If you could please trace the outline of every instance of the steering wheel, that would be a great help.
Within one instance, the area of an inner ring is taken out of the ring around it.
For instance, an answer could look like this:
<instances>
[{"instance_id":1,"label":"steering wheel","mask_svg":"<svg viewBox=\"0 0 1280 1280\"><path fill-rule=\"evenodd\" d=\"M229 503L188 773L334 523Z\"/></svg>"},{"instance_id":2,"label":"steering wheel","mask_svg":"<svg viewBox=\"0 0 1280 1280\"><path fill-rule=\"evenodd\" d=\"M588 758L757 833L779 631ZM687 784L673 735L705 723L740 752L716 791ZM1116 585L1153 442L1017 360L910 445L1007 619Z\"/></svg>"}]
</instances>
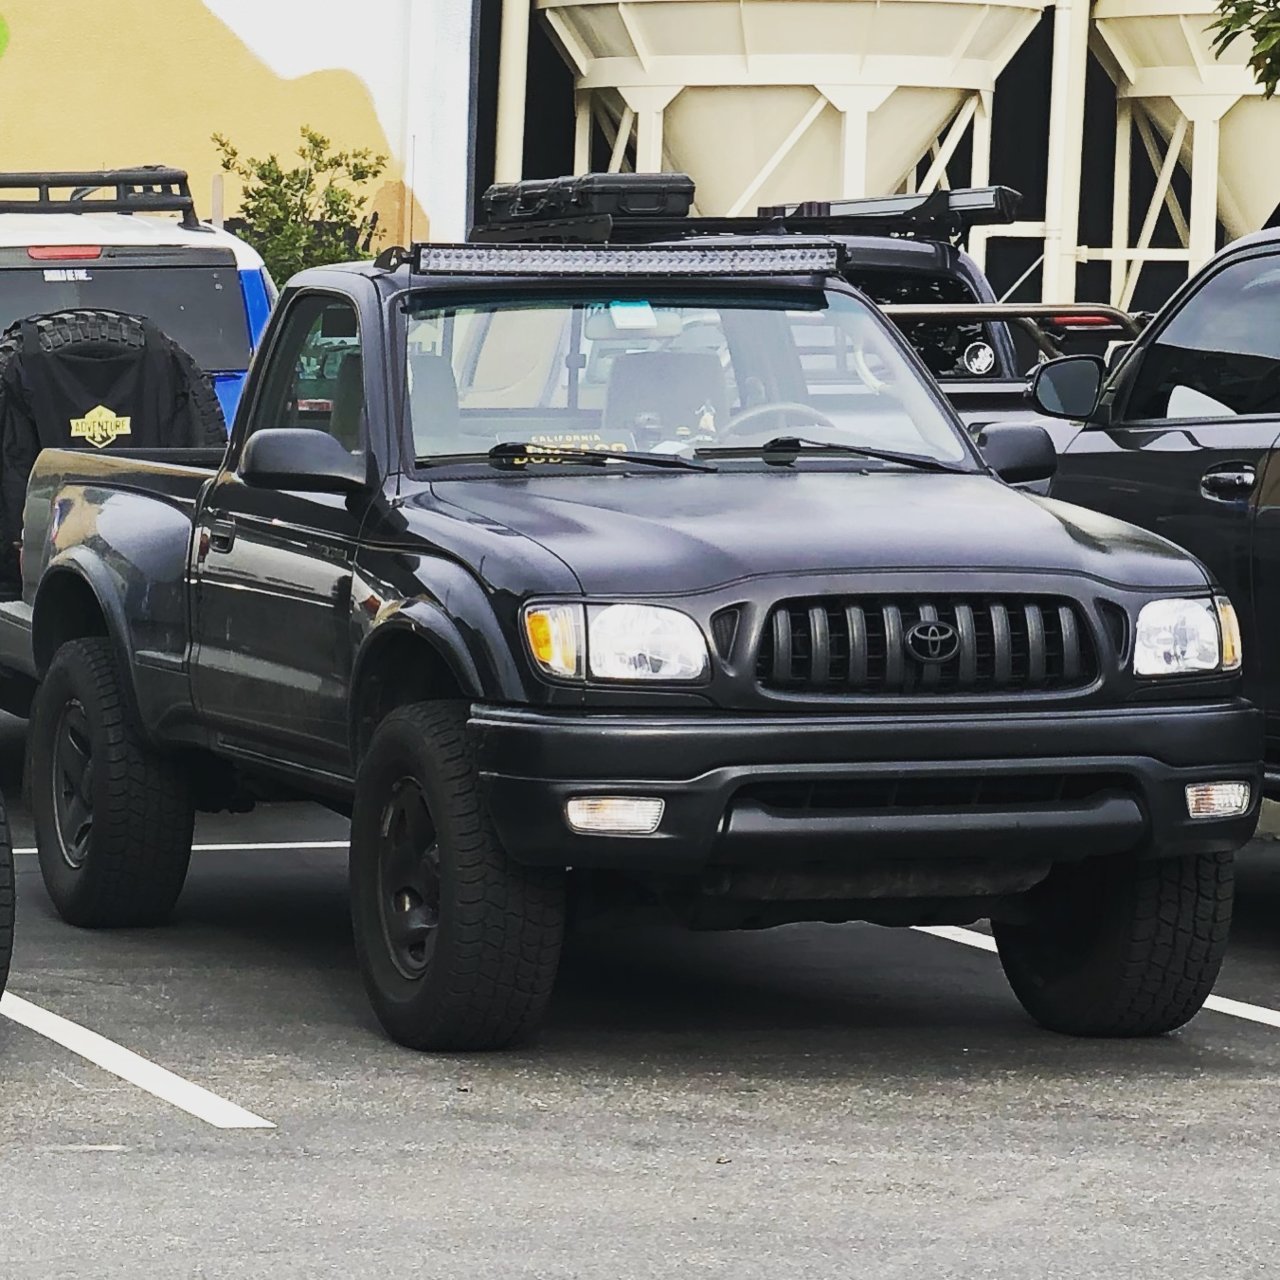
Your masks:
<instances>
[{"instance_id":1,"label":"steering wheel","mask_svg":"<svg viewBox=\"0 0 1280 1280\"><path fill-rule=\"evenodd\" d=\"M798 402L784 401L775 401L751 406L741 411L728 420L716 435L726 439L739 432L741 428L759 418L775 413L804 417L808 421L816 425L828 428L838 433L840 429L829 417L812 407Z\"/></svg>"}]
</instances>

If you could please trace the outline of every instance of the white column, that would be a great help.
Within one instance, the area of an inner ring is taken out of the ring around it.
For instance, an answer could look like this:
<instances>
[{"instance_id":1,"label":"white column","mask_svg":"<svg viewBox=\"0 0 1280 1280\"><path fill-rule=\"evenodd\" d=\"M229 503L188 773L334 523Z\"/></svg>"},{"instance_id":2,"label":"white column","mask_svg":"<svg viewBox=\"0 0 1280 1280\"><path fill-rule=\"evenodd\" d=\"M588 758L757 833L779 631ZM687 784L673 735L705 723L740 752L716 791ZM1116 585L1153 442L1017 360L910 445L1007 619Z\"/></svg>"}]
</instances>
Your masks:
<instances>
[{"instance_id":1,"label":"white column","mask_svg":"<svg viewBox=\"0 0 1280 1280\"><path fill-rule=\"evenodd\" d=\"M522 177L531 0L503 0L500 39L495 156L495 180L499 182L517 181Z\"/></svg>"},{"instance_id":2,"label":"white column","mask_svg":"<svg viewBox=\"0 0 1280 1280\"><path fill-rule=\"evenodd\" d=\"M634 112L636 124L636 172L661 172L664 166L663 137L665 109L680 91L681 86L625 86L619 91L629 111Z\"/></svg>"},{"instance_id":3,"label":"white column","mask_svg":"<svg viewBox=\"0 0 1280 1280\"><path fill-rule=\"evenodd\" d=\"M1050 302L1070 302L1075 300L1084 115L1085 85L1088 53L1089 15L1088 0L1058 0L1054 12L1053 55L1051 78L1051 109L1048 145L1048 172L1046 192L1046 229L1042 300Z\"/></svg>"},{"instance_id":4,"label":"white column","mask_svg":"<svg viewBox=\"0 0 1280 1280\"><path fill-rule=\"evenodd\" d=\"M1132 99L1118 96L1116 106L1115 154L1113 172L1113 207L1111 245L1114 256L1111 261L1110 300L1114 307L1124 294L1128 261L1120 256L1121 251L1128 248L1130 232L1130 200L1132 155L1133 109Z\"/></svg>"},{"instance_id":5,"label":"white column","mask_svg":"<svg viewBox=\"0 0 1280 1280\"><path fill-rule=\"evenodd\" d=\"M591 92L587 90L577 90L574 95L575 117L574 174L584 174L589 172L591 163L591 139L592 113Z\"/></svg>"}]
</instances>

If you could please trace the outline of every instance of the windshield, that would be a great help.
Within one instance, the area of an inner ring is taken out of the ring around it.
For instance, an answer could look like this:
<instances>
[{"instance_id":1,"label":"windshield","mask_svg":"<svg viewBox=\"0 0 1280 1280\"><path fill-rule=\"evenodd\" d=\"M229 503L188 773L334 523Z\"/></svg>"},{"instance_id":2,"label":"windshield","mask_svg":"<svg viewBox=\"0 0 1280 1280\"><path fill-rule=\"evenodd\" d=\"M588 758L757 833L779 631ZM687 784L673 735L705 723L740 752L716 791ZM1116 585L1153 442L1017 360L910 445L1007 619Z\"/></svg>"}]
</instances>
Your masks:
<instances>
[{"instance_id":1,"label":"windshield","mask_svg":"<svg viewBox=\"0 0 1280 1280\"><path fill-rule=\"evenodd\" d=\"M239 372L248 368L250 353L246 311L236 267L118 266L0 268L0 329L27 316L66 309L99 308L146 317L190 354L206 372Z\"/></svg>"},{"instance_id":2,"label":"windshield","mask_svg":"<svg viewBox=\"0 0 1280 1280\"><path fill-rule=\"evenodd\" d=\"M407 329L407 411L419 460L486 453L498 444L525 443L546 447L693 453L765 443L782 435L802 436L810 441L891 450L957 464L971 458L950 418L872 309L848 295L815 291L718 296L704 289L697 293L655 292L476 302L441 309L420 294L410 302Z\"/></svg>"}]
</instances>

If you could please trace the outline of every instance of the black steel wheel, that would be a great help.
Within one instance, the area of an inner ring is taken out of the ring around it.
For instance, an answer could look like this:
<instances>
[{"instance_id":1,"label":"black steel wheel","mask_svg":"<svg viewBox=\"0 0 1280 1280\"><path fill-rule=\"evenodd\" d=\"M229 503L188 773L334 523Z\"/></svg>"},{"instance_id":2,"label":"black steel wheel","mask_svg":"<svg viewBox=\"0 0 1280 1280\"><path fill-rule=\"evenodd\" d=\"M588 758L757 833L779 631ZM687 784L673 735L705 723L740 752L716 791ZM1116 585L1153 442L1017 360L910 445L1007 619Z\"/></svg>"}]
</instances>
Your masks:
<instances>
[{"instance_id":1,"label":"black steel wheel","mask_svg":"<svg viewBox=\"0 0 1280 1280\"><path fill-rule=\"evenodd\" d=\"M466 705L415 704L395 711L378 726L359 769L352 823L350 873L353 928L362 976L376 1014L389 1035L406 1046L423 1050L482 1050L502 1047L532 1032L540 1022L553 986L565 926L564 872L525 868L509 860L497 839L480 798L477 773L466 737Z\"/></svg>"},{"instance_id":2,"label":"black steel wheel","mask_svg":"<svg viewBox=\"0 0 1280 1280\"><path fill-rule=\"evenodd\" d=\"M61 855L69 866L76 870L82 867L88 852L93 820L93 785L94 763L90 730L83 706L73 698L64 706L56 731L52 758L55 823Z\"/></svg>"},{"instance_id":3,"label":"black steel wheel","mask_svg":"<svg viewBox=\"0 0 1280 1280\"><path fill-rule=\"evenodd\" d=\"M413 980L425 974L433 956L439 932L441 884L438 839L423 789L415 778L405 777L393 785L379 824L378 872L380 884L379 895L384 941L396 967L406 979Z\"/></svg>"},{"instance_id":4,"label":"black steel wheel","mask_svg":"<svg viewBox=\"0 0 1280 1280\"><path fill-rule=\"evenodd\" d=\"M195 810L188 780L178 762L149 748L132 724L111 643L103 637L68 642L55 656L34 700L29 728L29 788L42 876L56 908L66 921L89 928L156 924L169 916L185 881L192 841Z\"/></svg>"}]
</instances>

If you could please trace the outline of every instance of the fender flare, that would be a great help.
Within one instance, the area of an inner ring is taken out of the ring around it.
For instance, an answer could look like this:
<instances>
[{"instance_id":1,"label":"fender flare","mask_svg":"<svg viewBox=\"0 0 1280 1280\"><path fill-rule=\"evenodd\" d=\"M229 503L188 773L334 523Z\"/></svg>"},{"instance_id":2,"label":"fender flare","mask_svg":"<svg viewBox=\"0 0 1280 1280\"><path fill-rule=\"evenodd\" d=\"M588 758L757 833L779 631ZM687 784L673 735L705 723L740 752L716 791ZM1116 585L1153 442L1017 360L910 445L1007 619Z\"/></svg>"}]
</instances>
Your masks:
<instances>
[{"instance_id":1,"label":"fender flare","mask_svg":"<svg viewBox=\"0 0 1280 1280\"><path fill-rule=\"evenodd\" d=\"M32 660L36 676L42 680L56 651L56 646L46 648L42 643L42 635L48 628L41 623L47 616L55 583L68 578L78 579L93 594L106 625L106 633L116 652L124 682L136 704L133 676L133 655L129 630L122 599L114 588L110 575L100 561L81 546L76 546L51 561L41 576L32 607L31 640Z\"/></svg>"}]
</instances>

